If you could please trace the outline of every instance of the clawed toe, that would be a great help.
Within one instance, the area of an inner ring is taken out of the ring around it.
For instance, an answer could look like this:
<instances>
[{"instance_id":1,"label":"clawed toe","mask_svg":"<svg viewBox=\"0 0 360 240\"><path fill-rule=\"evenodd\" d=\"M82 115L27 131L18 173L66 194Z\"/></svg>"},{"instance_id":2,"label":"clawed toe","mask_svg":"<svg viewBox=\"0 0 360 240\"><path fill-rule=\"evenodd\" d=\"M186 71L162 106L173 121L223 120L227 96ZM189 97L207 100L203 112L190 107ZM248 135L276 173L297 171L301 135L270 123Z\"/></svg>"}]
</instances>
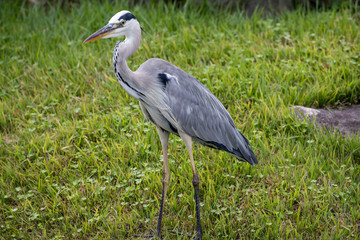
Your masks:
<instances>
[{"instance_id":1,"label":"clawed toe","mask_svg":"<svg viewBox=\"0 0 360 240\"><path fill-rule=\"evenodd\" d=\"M194 237L193 240L202 240L202 234L201 233L197 233Z\"/></svg>"}]
</instances>

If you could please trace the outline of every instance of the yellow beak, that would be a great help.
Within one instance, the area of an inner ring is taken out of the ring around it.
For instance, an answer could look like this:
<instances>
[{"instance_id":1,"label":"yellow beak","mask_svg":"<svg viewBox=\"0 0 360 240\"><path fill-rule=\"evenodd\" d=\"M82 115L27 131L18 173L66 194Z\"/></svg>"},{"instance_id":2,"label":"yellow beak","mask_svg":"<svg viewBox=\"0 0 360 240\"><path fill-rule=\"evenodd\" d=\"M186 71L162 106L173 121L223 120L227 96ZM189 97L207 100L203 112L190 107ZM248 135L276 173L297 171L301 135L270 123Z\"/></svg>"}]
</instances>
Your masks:
<instances>
[{"instance_id":1,"label":"yellow beak","mask_svg":"<svg viewBox=\"0 0 360 240\"><path fill-rule=\"evenodd\" d=\"M102 38L110 34L114 29L110 24L107 24L107 25L97 31L91 35L86 39L85 39L83 43L85 43L93 41L97 39Z\"/></svg>"}]
</instances>

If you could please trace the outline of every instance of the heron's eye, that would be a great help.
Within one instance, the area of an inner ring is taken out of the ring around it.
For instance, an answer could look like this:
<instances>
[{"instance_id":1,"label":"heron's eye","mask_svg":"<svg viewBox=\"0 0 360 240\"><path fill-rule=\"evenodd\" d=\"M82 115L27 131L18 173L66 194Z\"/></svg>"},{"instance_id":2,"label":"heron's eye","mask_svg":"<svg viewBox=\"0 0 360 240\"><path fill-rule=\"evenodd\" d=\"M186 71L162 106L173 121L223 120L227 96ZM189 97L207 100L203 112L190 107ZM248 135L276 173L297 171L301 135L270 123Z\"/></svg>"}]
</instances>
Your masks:
<instances>
[{"instance_id":1,"label":"heron's eye","mask_svg":"<svg viewBox=\"0 0 360 240\"><path fill-rule=\"evenodd\" d=\"M123 20L119 23L123 26L124 26L126 22L127 21Z\"/></svg>"}]
</instances>

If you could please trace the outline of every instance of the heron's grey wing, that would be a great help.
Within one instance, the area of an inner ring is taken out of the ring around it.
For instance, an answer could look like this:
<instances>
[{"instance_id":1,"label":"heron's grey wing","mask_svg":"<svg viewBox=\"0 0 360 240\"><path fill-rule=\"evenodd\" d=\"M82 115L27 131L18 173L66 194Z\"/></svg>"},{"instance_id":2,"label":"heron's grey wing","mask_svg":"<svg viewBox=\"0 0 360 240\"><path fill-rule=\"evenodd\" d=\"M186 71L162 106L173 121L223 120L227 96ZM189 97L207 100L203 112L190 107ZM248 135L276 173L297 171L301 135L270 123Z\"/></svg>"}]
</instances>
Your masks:
<instances>
[{"instance_id":1,"label":"heron's grey wing","mask_svg":"<svg viewBox=\"0 0 360 240\"><path fill-rule=\"evenodd\" d=\"M175 66L166 70L168 71L161 73L157 76L162 81L164 89L168 99L168 104L178 124L184 132L191 136L202 144L226 151L235 155L241 160L245 160L253 165L258 162L250 147L251 146L245 136L237 130L233 121L226 109L221 103L203 84L193 77Z\"/></svg>"}]
</instances>

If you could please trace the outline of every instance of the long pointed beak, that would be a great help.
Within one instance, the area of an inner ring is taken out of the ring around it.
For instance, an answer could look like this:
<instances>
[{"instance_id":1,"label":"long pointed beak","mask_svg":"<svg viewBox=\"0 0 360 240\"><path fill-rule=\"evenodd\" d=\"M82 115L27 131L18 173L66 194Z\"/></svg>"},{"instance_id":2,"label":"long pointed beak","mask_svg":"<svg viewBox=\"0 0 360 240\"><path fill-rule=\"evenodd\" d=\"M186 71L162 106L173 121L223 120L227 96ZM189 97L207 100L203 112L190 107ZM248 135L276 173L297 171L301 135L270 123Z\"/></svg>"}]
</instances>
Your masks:
<instances>
[{"instance_id":1,"label":"long pointed beak","mask_svg":"<svg viewBox=\"0 0 360 240\"><path fill-rule=\"evenodd\" d=\"M85 40L83 43L85 43L93 41L97 39L102 38L110 34L114 29L110 24L107 24L107 25L97 31L91 35L86 39Z\"/></svg>"}]
</instances>

